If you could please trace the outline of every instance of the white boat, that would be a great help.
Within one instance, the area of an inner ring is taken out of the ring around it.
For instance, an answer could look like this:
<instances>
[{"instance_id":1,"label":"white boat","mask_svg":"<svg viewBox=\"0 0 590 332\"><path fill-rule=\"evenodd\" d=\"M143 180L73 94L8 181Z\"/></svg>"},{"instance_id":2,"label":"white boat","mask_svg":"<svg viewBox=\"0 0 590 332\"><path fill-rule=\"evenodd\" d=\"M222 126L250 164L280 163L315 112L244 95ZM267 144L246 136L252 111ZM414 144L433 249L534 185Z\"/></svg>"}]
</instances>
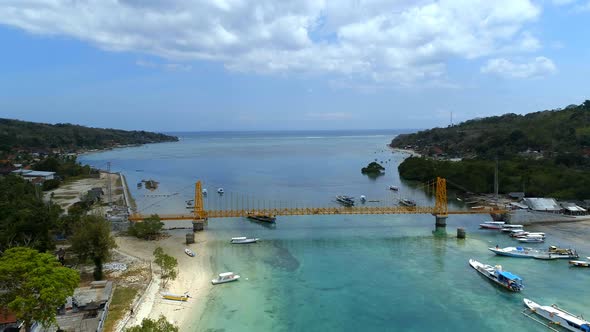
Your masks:
<instances>
[{"instance_id":1,"label":"white boat","mask_svg":"<svg viewBox=\"0 0 590 332\"><path fill-rule=\"evenodd\" d=\"M504 271L500 265L493 266L486 264L481 263L471 258L469 261L470 266L493 282L511 291L517 292L522 290L524 287L522 283L522 279L518 276L507 271Z\"/></svg>"},{"instance_id":2,"label":"white boat","mask_svg":"<svg viewBox=\"0 0 590 332\"><path fill-rule=\"evenodd\" d=\"M258 241L259 239L260 238L256 238L238 237L233 237L230 242L233 244L241 244L254 243Z\"/></svg>"},{"instance_id":3,"label":"white boat","mask_svg":"<svg viewBox=\"0 0 590 332\"><path fill-rule=\"evenodd\" d=\"M360 198L361 203L365 203L366 201L366 196L365 195L361 195Z\"/></svg>"},{"instance_id":4,"label":"white boat","mask_svg":"<svg viewBox=\"0 0 590 332\"><path fill-rule=\"evenodd\" d=\"M221 195L224 193L224 189L222 188L218 188L217 193Z\"/></svg>"},{"instance_id":5,"label":"white boat","mask_svg":"<svg viewBox=\"0 0 590 332\"><path fill-rule=\"evenodd\" d=\"M505 222L501 221L487 221L481 224L480 223L480 228L489 229L494 229L498 230L502 228L505 224Z\"/></svg>"},{"instance_id":6,"label":"white boat","mask_svg":"<svg viewBox=\"0 0 590 332\"><path fill-rule=\"evenodd\" d=\"M525 298L524 303L531 311L548 320L554 325L558 325L569 331L577 331L590 332L590 322L586 320L580 315L575 315L564 310L553 304L550 306L543 306Z\"/></svg>"},{"instance_id":7,"label":"white boat","mask_svg":"<svg viewBox=\"0 0 590 332\"><path fill-rule=\"evenodd\" d=\"M208 192L206 188L203 188L202 190L202 194L205 196L207 196Z\"/></svg>"},{"instance_id":8,"label":"white boat","mask_svg":"<svg viewBox=\"0 0 590 332\"><path fill-rule=\"evenodd\" d=\"M390 187L389 185L389 189L393 191L398 191L399 189L399 187L391 185Z\"/></svg>"},{"instance_id":9,"label":"white boat","mask_svg":"<svg viewBox=\"0 0 590 332\"><path fill-rule=\"evenodd\" d=\"M543 238L545 237L545 233L543 232L531 232L521 231L515 230L515 231L510 233L509 235L516 238L529 236L530 235L539 235L543 237Z\"/></svg>"},{"instance_id":10,"label":"white boat","mask_svg":"<svg viewBox=\"0 0 590 332\"><path fill-rule=\"evenodd\" d=\"M523 225L514 224L506 224L502 226L501 231L506 232L508 232L512 230L516 230L523 229Z\"/></svg>"},{"instance_id":11,"label":"white boat","mask_svg":"<svg viewBox=\"0 0 590 332\"><path fill-rule=\"evenodd\" d=\"M575 260L571 260L573 261L569 261L569 265L570 264L574 266L583 267L590 267L590 261L585 261Z\"/></svg>"},{"instance_id":12,"label":"white boat","mask_svg":"<svg viewBox=\"0 0 590 332\"><path fill-rule=\"evenodd\" d=\"M218 278L211 280L212 284L217 285L215 284L225 283L229 282L236 281L241 277L232 272L226 272L218 275Z\"/></svg>"},{"instance_id":13,"label":"white boat","mask_svg":"<svg viewBox=\"0 0 590 332\"><path fill-rule=\"evenodd\" d=\"M565 259L578 258L578 255L574 249L567 249L559 248L555 246L551 246L548 250L528 248L522 247L511 247L499 248L498 246L495 248L487 248L491 251L498 255L513 257L525 258L548 259Z\"/></svg>"},{"instance_id":14,"label":"white boat","mask_svg":"<svg viewBox=\"0 0 590 332\"><path fill-rule=\"evenodd\" d=\"M184 251L188 256L193 257L195 256L195 254L191 249L187 248L185 248Z\"/></svg>"},{"instance_id":15,"label":"white boat","mask_svg":"<svg viewBox=\"0 0 590 332\"><path fill-rule=\"evenodd\" d=\"M540 235L530 235L530 234L523 237L516 237L517 241L527 243L540 243L544 242L545 239L544 236Z\"/></svg>"}]
</instances>

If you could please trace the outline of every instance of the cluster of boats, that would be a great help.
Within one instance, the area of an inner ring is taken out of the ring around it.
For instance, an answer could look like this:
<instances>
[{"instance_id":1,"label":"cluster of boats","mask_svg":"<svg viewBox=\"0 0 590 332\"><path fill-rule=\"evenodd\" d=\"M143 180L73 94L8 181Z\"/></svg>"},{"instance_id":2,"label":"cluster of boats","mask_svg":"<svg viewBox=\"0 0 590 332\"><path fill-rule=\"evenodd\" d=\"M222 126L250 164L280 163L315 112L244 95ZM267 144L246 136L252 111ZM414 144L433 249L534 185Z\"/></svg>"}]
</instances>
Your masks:
<instances>
[{"instance_id":1,"label":"cluster of boats","mask_svg":"<svg viewBox=\"0 0 590 332\"><path fill-rule=\"evenodd\" d=\"M480 228L494 230L499 230L508 233L510 237L515 238L517 241L525 243L540 243L545 241L545 233L541 232L527 232L523 229L523 225L511 224L507 224L502 221L488 221L480 224Z\"/></svg>"}]
</instances>

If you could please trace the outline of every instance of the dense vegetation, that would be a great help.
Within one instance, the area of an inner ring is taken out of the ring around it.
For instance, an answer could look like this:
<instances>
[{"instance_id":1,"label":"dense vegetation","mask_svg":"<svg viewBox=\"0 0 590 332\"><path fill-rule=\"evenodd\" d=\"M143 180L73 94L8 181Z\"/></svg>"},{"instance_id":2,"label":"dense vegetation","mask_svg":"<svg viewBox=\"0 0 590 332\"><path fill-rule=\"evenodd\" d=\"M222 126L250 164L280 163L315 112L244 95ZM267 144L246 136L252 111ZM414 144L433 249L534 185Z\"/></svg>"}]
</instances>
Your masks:
<instances>
[{"instance_id":1,"label":"dense vegetation","mask_svg":"<svg viewBox=\"0 0 590 332\"><path fill-rule=\"evenodd\" d=\"M0 177L0 251L13 246L28 246L43 251L53 248L53 236L52 232L58 228L59 221L61 212L61 208L57 205L44 203L42 199L42 192L31 183L17 176L11 175L4 177Z\"/></svg>"},{"instance_id":2,"label":"dense vegetation","mask_svg":"<svg viewBox=\"0 0 590 332\"><path fill-rule=\"evenodd\" d=\"M572 105L563 110L544 111L524 115L508 114L500 116L467 121L456 126L426 130L414 134L400 135L392 141L391 146L398 148L411 148L427 156L426 158L407 158L399 167L400 174L404 179L426 181L438 176L447 178L451 183L475 192L493 192L495 159L499 159L499 180L500 192L524 191L527 196L548 196L565 199L590 199L590 100L578 106ZM445 160L450 157L462 157L461 161L454 162Z\"/></svg>"},{"instance_id":3,"label":"dense vegetation","mask_svg":"<svg viewBox=\"0 0 590 332\"><path fill-rule=\"evenodd\" d=\"M367 165L367 166L362 168L361 171L362 174L371 175L373 176L382 174L383 173L385 169L383 166L376 162L372 162Z\"/></svg>"},{"instance_id":4,"label":"dense vegetation","mask_svg":"<svg viewBox=\"0 0 590 332\"><path fill-rule=\"evenodd\" d=\"M85 149L99 149L111 147L118 145L153 143L171 141L178 141L177 137L143 131L128 131L113 129L106 129L92 128L70 124L46 124L7 119L0 119L0 151L8 152L20 149L28 151L34 151L60 149L73 152Z\"/></svg>"}]
</instances>

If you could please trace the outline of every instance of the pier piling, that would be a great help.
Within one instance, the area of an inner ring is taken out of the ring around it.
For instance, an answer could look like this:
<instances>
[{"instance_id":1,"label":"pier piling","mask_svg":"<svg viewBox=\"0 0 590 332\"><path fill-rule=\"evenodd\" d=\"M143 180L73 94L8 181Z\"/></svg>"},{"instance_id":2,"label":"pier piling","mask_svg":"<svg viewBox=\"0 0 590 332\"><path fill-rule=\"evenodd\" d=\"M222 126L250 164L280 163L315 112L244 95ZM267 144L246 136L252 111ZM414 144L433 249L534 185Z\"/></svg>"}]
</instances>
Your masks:
<instances>
[{"instance_id":1,"label":"pier piling","mask_svg":"<svg viewBox=\"0 0 590 332\"><path fill-rule=\"evenodd\" d=\"M435 215L435 225L438 227L445 227L446 225L446 221L448 217L448 215Z\"/></svg>"}]
</instances>

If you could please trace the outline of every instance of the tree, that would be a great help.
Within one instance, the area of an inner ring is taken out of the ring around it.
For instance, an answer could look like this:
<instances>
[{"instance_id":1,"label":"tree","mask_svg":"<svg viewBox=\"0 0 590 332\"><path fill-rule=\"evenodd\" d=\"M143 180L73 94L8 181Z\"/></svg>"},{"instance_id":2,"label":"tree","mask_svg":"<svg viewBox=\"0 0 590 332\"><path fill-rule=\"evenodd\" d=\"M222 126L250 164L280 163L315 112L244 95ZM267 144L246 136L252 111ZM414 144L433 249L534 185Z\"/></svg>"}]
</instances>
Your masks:
<instances>
[{"instance_id":1,"label":"tree","mask_svg":"<svg viewBox=\"0 0 590 332\"><path fill-rule=\"evenodd\" d=\"M169 280L175 280L177 276L177 269L178 263L177 259L165 253L161 247L157 247L153 253L155 258L154 260L155 264L161 268L162 281L164 288Z\"/></svg>"},{"instance_id":2,"label":"tree","mask_svg":"<svg viewBox=\"0 0 590 332\"><path fill-rule=\"evenodd\" d=\"M67 297L72 295L80 280L78 272L62 266L53 255L39 252L33 249L24 247L17 247L6 250L0 258L0 287L3 291L0 295L0 305L8 307L20 320L24 321L27 331L31 328L33 322L37 321L46 327L55 322L56 309L66 303Z\"/></svg>"},{"instance_id":3,"label":"tree","mask_svg":"<svg viewBox=\"0 0 590 332\"><path fill-rule=\"evenodd\" d=\"M110 232L110 223L100 216L90 215L81 218L80 222L75 229L70 241L72 245L71 248L76 254L81 261L92 260L95 265L94 276L95 280L101 280L103 275L102 272L102 263L109 258L111 249L116 248L116 244Z\"/></svg>"},{"instance_id":4,"label":"tree","mask_svg":"<svg viewBox=\"0 0 590 332\"><path fill-rule=\"evenodd\" d=\"M128 230L129 234L143 239L149 240L157 238L160 234L164 224L160 220L159 216L156 214L154 214L140 222L136 222L130 226Z\"/></svg>"},{"instance_id":5,"label":"tree","mask_svg":"<svg viewBox=\"0 0 590 332\"><path fill-rule=\"evenodd\" d=\"M142 323L141 325L132 327L125 330L127 332L178 332L179 328L166 320L166 319L162 314L158 320L147 319L143 319Z\"/></svg>"}]
</instances>

